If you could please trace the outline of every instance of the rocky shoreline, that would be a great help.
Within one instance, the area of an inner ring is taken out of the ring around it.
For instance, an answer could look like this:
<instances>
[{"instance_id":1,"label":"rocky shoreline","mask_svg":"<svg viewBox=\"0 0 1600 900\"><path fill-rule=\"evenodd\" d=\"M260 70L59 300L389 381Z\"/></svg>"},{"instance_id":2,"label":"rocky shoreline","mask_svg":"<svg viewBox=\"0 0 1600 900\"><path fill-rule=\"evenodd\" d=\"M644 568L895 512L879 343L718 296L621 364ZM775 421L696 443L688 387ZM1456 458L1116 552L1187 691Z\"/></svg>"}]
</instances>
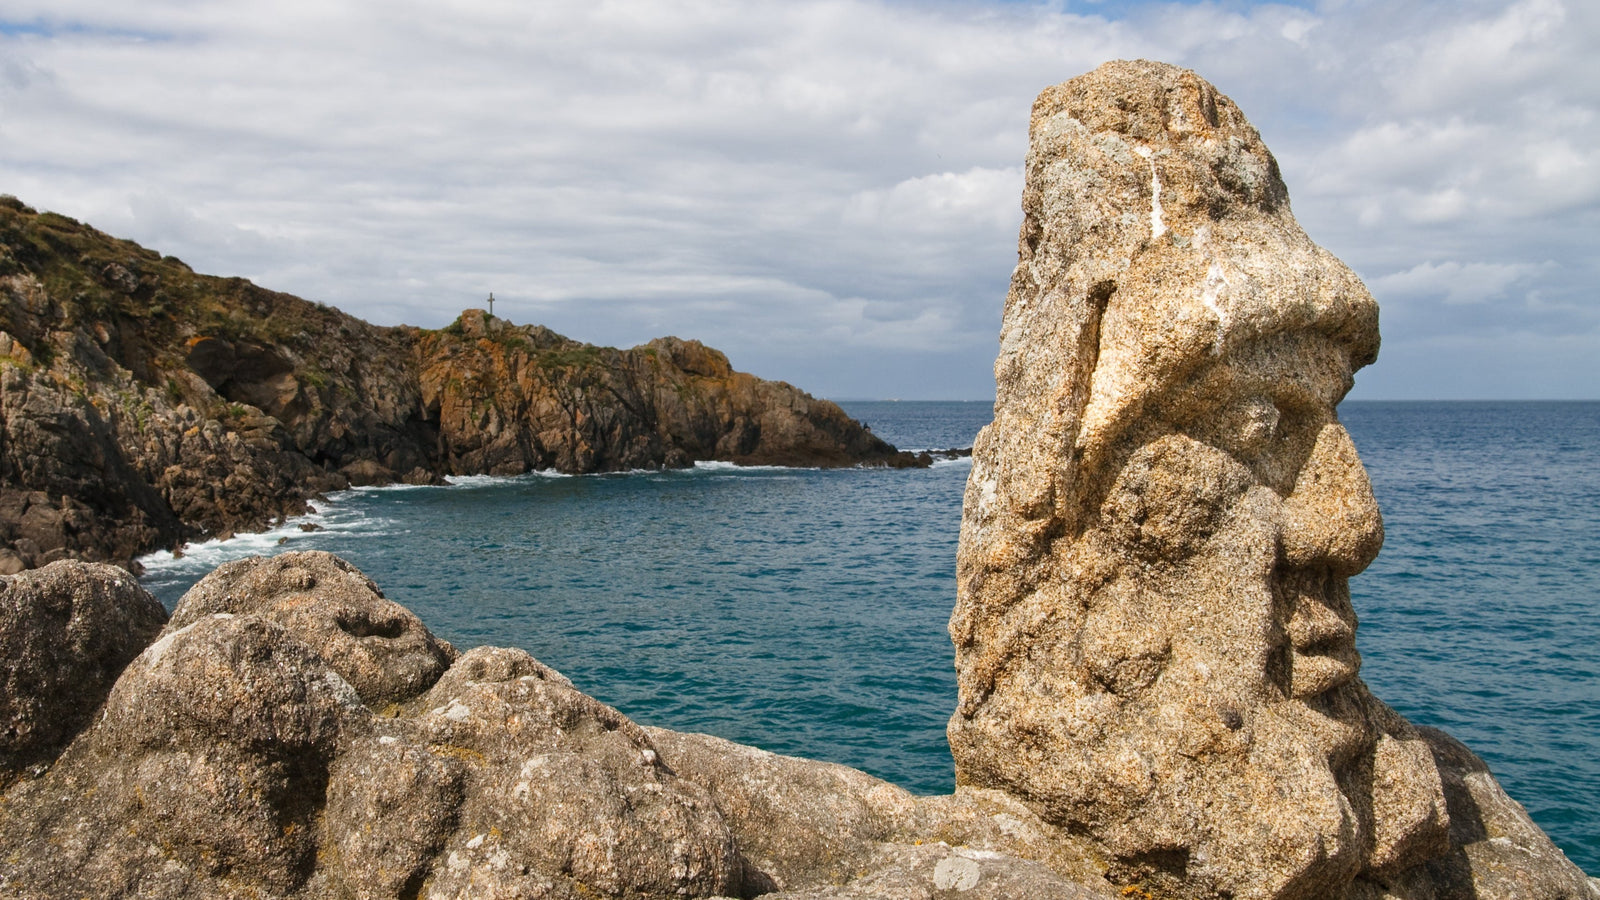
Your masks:
<instances>
[{"instance_id":1,"label":"rocky shoreline","mask_svg":"<svg viewBox=\"0 0 1600 900\"><path fill-rule=\"evenodd\" d=\"M1334 408L1378 350L1377 306L1355 275L1298 229L1273 158L1234 104L1189 70L1143 61L1113 63L1043 93L1034 108L1019 259L1002 326L995 421L978 436L963 511L953 636L960 695L948 728L958 781L953 795L922 798L844 766L787 758L712 737L639 726L519 649L451 647L347 562L317 551L229 562L193 586L170 614L119 567L63 559L0 581L0 897L327 898L587 898L768 897L777 900L1112 900L1600 900L1600 884L1568 861L1468 749L1439 730L1409 724L1362 684L1347 582L1379 552L1383 531L1375 500ZM478 466L531 457L504 397L418 379L417 397L437 397L440 423L470 413L476 437L439 454ZM483 318L459 326L508 383L523 383L547 336L500 341ZM664 355L693 377L726 377L696 349L657 344L623 367L636 375Z\"/></svg>"},{"instance_id":2,"label":"rocky shoreline","mask_svg":"<svg viewBox=\"0 0 1600 900\"><path fill-rule=\"evenodd\" d=\"M1215 897L1164 889L1159 879L1130 879L1115 853L1083 831L1056 822L1011 792L967 784L947 796L921 797L842 765L785 757L710 736L639 726L520 650L484 646L463 652L441 640L351 565L314 550L227 563L199 582L169 616L122 568L68 560L0 580L0 897L323 898L579 898L767 897L773 900L984 900ZM1442 732L1420 730L1441 773L1451 816L1449 852L1392 883L1359 882L1326 894L1237 893L1238 897L1309 896L1362 898L1594 898L1600 894L1501 790L1481 761Z\"/></svg>"},{"instance_id":3,"label":"rocky shoreline","mask_svg":"<svg viewBox=\"0 0 1600 900\"><path fill-rule=\"evenodd\" d=\"M199 275L175 260L6 196L0 200L0 569L5 575L67 557L129 565L133 557L194 539L262 529L277 519L305 512L308 497L354 485L441 482L444 475L517 474L541 468L576 473L689 466L697 460L797 466L927 466L932 458L897 451L830 404L789 385L735 372L724 355L695 341L666 337L626 350L586 345L537 326L518 326L471 309L443 330L375 326L336 310L235 279Z\"/></svg>"}]
</instances>

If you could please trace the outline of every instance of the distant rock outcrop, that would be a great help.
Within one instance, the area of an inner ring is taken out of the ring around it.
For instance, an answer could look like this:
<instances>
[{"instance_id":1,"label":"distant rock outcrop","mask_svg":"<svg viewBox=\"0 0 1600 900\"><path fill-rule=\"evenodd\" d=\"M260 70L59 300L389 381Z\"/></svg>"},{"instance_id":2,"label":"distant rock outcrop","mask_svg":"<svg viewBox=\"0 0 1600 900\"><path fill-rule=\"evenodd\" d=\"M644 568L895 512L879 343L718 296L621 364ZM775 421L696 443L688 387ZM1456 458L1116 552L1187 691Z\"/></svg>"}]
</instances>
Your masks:
<instances>
[{"instance_id":1,"label":"distant rock outcrop","mask_svg":"<svg viewBox=\"0 0 1600 900\"><path fill-rule=\"evenodd\" d=\"M471 309L446 330L418 334L416 350L424 408L440 430L442 465L449 471L508 474L548 468L579 472L686 466L700 458L780 466L927 465L927 460L896 451L828 401L819 401L785 383L765 381L733 370L725 355L696 341L665 337L625 351L582 344L538 326L516 326Z\"/></svg>"},{"instance_id":2,"label":"distant rock outcrop","mask_svg":"<svg viewBox=\"0 0 1600 900\"><path fill-rule=\"evenodd\" d=\"M1275 160L1236 106L1192 72L1152 62L1117 62L1043 92L1033 109L1019 256L1002 324L995 419L978 437L965 498L954 618L960 702L948 728L960 785L1007 791L1057 826L1090 836L1107 855L1113 879L1162 896L1264 898L1587 897L1587 880L1497 787L1479 760L1440 733L1415 729L1361 683L1348 581L1376 556L1384 535L1377 505L1335 406L1378 350L1377 306L1356 276L1297 226Z\"/></svg>"},{"instance_id":3,"label":"distant rock outcrop","mask_svg":"<svg viewBox=\"0 0 1600 900\"><path fill-rule=\"evenodd\" d=\"M692 341L666 338L626 351L581 344L539 327L516 327L473 309L442 331L378 327L335 310L236 280L194 274L185 264L4 196L0 201L0 574L68 557L127 563L137 555L194 538L262 528L274 519L303 512L307 497L356 484L431 483L453 474L514 474L547 467L571 473L685 466L699 459L809 466L928 465L929 459L896 451L832 405L790 386L734 372L723 355Z\"/></svg>"}]
</instances>

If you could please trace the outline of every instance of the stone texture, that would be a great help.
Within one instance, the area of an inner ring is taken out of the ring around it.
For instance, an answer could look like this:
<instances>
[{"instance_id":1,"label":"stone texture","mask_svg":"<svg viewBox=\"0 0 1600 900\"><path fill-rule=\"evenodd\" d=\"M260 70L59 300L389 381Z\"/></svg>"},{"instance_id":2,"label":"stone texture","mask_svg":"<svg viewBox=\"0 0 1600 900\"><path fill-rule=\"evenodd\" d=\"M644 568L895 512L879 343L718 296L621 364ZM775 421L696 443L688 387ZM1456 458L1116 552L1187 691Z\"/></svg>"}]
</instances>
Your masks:
<instances>
[{"instance_id":1,"label":"stone texture","mask_svg":"<svg viewBox=\"0 0 1600 900\"><path fill-rule=\"evenodd\" d=\"M31 766L47 765L89 721L126 665L154 638L167 620L165 609L125 571L108 565L60 561L37 570L0 578L0 790Z\"/></svg>"},{"instance_id":2,"label":"stone texture","mask_svg":"<svg viewBox=\"0 0 1600 900\"><path fill-rule=\"evenodd\" d=\"M703 787L676 777L660 760L645 731L521 651L481 648L461 656L422 693L411 678L422 629L398 650L362 657L327 625L362 609L416 620L383 600L358 571L325 554L299 554L288 560L250 560L234 564L185 601L186 612L128 666L91 722L60 756L29 772L0 797L0 896L409 898L480 897L659 898L739 893L746 870L720 812ZM395 668L381 690L387 706L377 715L341 672L364 674L367 663ZM59 568L129 577L109 567L62 562L39 574L13 577L49 581L69 597L84 594ZM392 685L403 685L410 702L394 703ZM28 619L47 637L56 631L37 616Z\"/></svg>"},{"instance_id":3,"label":"stone texture","mask_svg":"<svg viewBox=\"0 0 1600 900\"><path fill-rule=\"evenodd\" d=\"M1089 836L1106 852L1115 881L1178 897L1300 898L1380 895L1435 897L1422 865L1452 853L1452 811L1429 742L1360 683L1347 579L1371 562L1383 540L1379 511L1335 406L1378 350L1377 305L1352 272L1308 238L1294 221L1275 160L1236 106L1192 72L1153 62L1116 62L1042 93L1033 107L1019 255L1002 323L994 421L977 439L964 507L952 634L956 647L960 702L948 728L960 785L1003 790L1025 801L1049 822ZM1582 897L1583 877L1539 834L1550 884Z\"/></svg>"},{"instance_id":4,"label":"stone texture","mask_svg":"<svg viewBox=\"0 0 1600 900\"><path fill-rule=\"evenodd\" d=\"M178 629L215 614L255 615L279 625L306 645L353 686L366 704L377 709L414 697L433 686L457 655L452 646L436 638L407 608L386 599L373 582L344 560L323 551L285 553L271 558L251 558L223 564L192 587L175 607L168 630Z\"/></svg>"},{"instance_id":5,"label":"stone texture","mask_svg":"<svg viewBox=\"0 0 1600 900\"><path fill-rule=\"evenodd\" d=\"M283 629L257 618L222 614L166 634L131 663L109 695L102 713L43 777L19 782L0 806L0 845L8 849L0 869L0 892L7 896L151 897L282 896L303 885L317 861L316 822L331 763L346 732L367 717L354 690Z\"/></svg>"},{"instance_id":6,"label":"stone texture","mask_svg":"<svg viewBox=\"0 0 1600 900\"><path fill-rule=\"evenodd\" d=\"M662 764L646 733L619 712L575 690L566 679L521 651L482 647L465 654L428 693L415 701L410 740L466 762L465 793L456 824L426 897L540 897L548 881L579 897L588 891L605 896L702 896L737 891L742 867L721 814L702 787L677 778Z\"/></svg>"},{"instance_id":7,"label":"stone texture","mask_svg":"<svg viewBox=\"0 0 1600 900\"><path fill-rule=\"evenodd\" d=\"M681 777L706 787L723 815L746 864L745 892L776 897L1022 897L1107 898L1119 896L1104 878L1105 864L1095 848L1064 830L1043 821L1029 807L1001 792L963 789L951 796L917 797L896 786L838 764L782 756L714 737L647 728L665 764Z\"/></svg>"},{"instance_id":8,"label":"stone texture","mask_svg":"<svg viewBox=\"0 0 1600 900\"><path fill-rule=\"evenodd\" d=\"M1050 898L1054 900L1100 900L1112 894L1071 882L1042 864L994 852L939 844L881 845L863 865L863 875L845 885L785 891L764 895L772 900L978 900L1016 900L1020 898Z\"/></svg>"}]
</instances>

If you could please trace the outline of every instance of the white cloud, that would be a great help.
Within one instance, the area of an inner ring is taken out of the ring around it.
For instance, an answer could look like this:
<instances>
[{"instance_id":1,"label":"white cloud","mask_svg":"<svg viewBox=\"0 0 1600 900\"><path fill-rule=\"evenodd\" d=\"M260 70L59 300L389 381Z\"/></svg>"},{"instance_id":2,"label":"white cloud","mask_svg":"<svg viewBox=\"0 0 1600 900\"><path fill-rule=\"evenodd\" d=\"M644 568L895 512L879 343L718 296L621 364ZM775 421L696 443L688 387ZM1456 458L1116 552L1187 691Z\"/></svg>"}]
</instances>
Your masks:
<instances>
[{"instance_id":1,"label":"white cloud","mask_svg":"<svg viewBox=\"0 0 1600 900\"><path fill-rule=\"evenodd\" d=\"M1428 261L1407 270L1379 277L1372 282L1371 288L1380 301L1389 297L1438 299L1447 304L1480 304L1508 297L1513 286L1523 283L1556 264L1499 263L1461 262L1453 260L1438 264Z\"/></svg>"},{"instance_id":2,"label":"white cloud","mask_svg":"<svg viewBox=\"0 0 1600 900\"><path fill-rule=\"evenodd\" d=\"M9 0L0 16L0 189L180 257L201 271L242 275L379 321L439 325L493 290L507 316L544 322L583 339L629 345L666 332L703 338L758 372L841 395L985 394L999 313L1014 254L1029 105L1038 90L1115 57L1156 57L1194 67L1239 101L1279 156L1303 224L1362 273L1388 273L1401 307L1384 318L1389 344L1500 328L1514 315L1544 331L1588 336L1600 348L1592 236L1600 230L1600 133L1596 11L1555 0L1420 4L1329 3L1325 6L1087 5L1082 15L1051 5L805 0L741 3L689 0L517 3L482 0L377 4L299 0L279 4ZM1429 283L1456 314L1412 317L1404 305ZM1491 293L1492 283L1490 265L1516 276Z\"/></svg>"},{"instance_id":3,"label":"white cloud","mask_svg":"<svg viewBox=\"0 0 1600 900\"><path fill-rule=\"evenodd\" d=\"M946 230L951 222L966 222L985 229L1018 227L1020 217L1018 204L1023 178L1021 168L1000 169L974 167L963 173L944 172L905 179L890 188L859 191L848 200L844 212L844 220L851 225L882 228L892 232L920 232Z\"/></svg>"}]
</instances>

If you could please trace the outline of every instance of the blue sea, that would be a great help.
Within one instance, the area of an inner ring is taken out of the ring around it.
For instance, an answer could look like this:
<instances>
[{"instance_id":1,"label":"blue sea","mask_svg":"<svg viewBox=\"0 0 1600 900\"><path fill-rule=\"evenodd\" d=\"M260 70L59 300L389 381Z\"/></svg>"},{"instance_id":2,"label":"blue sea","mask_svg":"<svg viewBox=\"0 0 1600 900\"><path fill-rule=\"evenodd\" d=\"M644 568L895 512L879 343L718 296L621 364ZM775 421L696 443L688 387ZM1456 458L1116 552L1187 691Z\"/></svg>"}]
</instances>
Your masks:
<instances>
[{"instance_id":1,"label":"blue sea","mask_svg":"<svg viewBox=\"0 0 1600 900\"><path fill-rule=\"evenodd\" d=\"M352 490L317 503L317 513L270 533L193 546L183 557L147 556L144 583L170 607L194 581L224 560L291 549L324 549L347 557L442 636L462 647L490 644L522 647L642 723L714 734L784 753L843 762L922 793L949 792L954 778L943 730L956 694L947 630L962 494L970 460L937 462L931 470L798 470L702 465L690 470L573 477L461 478L450 486ZM1388 539L1378 560L1352 583L1364 677L1375 692L1415 722L1443 727L1484 756L1506 787L1582 868L1600 874L1600 431L1600 403L1353 403L1341 407L1384 512ZM843 407L901 449L967 447L991 413L987 402L852 402Z\"/></svg>"}]
</instances>

